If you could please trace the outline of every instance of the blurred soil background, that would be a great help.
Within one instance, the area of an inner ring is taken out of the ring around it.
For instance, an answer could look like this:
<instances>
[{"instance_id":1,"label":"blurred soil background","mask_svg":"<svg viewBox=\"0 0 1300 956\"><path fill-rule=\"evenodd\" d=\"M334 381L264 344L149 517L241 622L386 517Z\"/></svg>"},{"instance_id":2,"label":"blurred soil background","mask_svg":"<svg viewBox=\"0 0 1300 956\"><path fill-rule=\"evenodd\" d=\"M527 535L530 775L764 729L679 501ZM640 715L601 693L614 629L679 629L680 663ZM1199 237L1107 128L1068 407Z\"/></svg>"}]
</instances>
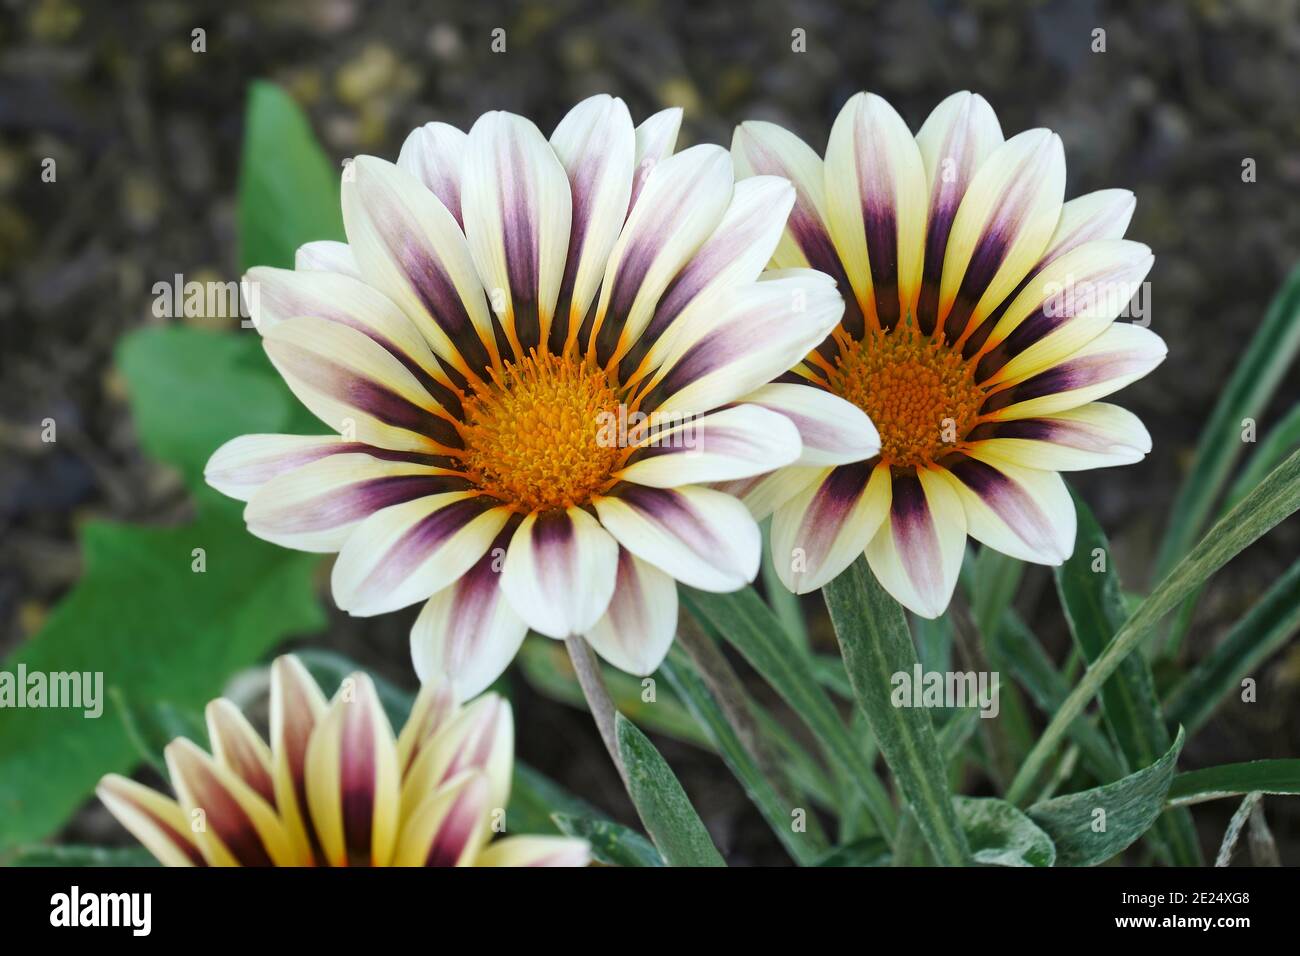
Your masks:
<instances>
[{"instance_id":1,"label":"blurred soil background","mask_svg":"<svg viewBox=\"0 0 1300 956\"><path fill-rule=\"evenodd\" d=\"M938 101L958 88L979 91L995 106L1007 135L1036 125L1057 129L1066 144L1070 196L1112 185L1136 191L1139 206L1128 236L1153 246L1151 325L1171 346L1167 363L1118 397L1148 424L1156 445L1145 463L1074 478L1110 534L1128 587L1146 588L1156 540L1203 423L1276 288L1300 258L1300 5L1294 0L1117 3L765 1L723 5L686 2L365 3L355 0L236 2L91 2L87 0L0 1L0 656L32 634L80 573L77 527L91 517L163 524L184 517L188 506L179 480L140 452L111 359L119 336L154 319L151 286L162 279L234 279L237 174L247 85L257 77L277 81L303 105L332 160L368 153L394 159L408 130L435 118L466 128L487 109L517 110L548 132L574 102L597 91L622 95L637 120L669 104L686 108L682 141L729 143L735 123L754 117L783 123L821 151L836 111L851 94L864 88L886 96L915 130ZM1226 706L1183 752L1180 768L1300 754L1300 647L1294 644L1258 672L1260 704ZM586 715L540 696L515 679L520 757L629 823L633 814ZM782 862L782 851L719 761L686 745L659 741L732 863ZM1300 550L1300 524L1292 518L1214 578L1184 651L1194 661L1259 596ZM407 635L410 612L357 621L332 610L327 643L410 687ZM1017 606L1058 661L1070 642L1048 572L1033 567L1026 576ZM1300 810L1295 800L1273 799L1266 806L1284 861L1299 858ZM1221 800L1196 811L1210 858L1234 803ZM68 829L79 840L125 841L93 806ZM1259 427L1260 435L1300 397L1300 374L1292 374ZM820 602L806 605L823 650L834 647ZM58 444L40 442L40 421L58 421ZM491 32L506 29L507 52L491 52ZM206 30L206 53L191 52L193 29ZM806 52L791 51L794 29L806 30ZM58 164L55 183L40 179L47 157ZM1257 182L1241 180L1246 158L1256 161ZM1097 28L1106 30L1106 52L1091 51Z\"/></svg>"}]
</instances>

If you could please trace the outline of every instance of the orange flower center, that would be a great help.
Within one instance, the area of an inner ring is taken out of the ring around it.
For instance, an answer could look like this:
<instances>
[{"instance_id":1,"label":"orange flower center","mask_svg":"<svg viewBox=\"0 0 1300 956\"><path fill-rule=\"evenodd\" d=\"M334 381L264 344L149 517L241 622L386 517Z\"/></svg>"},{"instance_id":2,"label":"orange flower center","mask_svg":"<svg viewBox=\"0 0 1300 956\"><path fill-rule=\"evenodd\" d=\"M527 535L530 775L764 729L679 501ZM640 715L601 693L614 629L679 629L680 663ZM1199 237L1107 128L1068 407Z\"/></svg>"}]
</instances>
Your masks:
<instances>
[{"instance_id":1,"label":"orange flower center","mask_svg":"<svg viewBox=\"0 0 1300 956\"><path fill-rule=\"evenodd\" d=\"M983 391L973 381L973 365L938 340L920 334L910 323L886 332L870 330L861 341L844 342L828 381L834 392L861 408L870 416L880 435L882 458L891 465L914 466L933 461L952 449L973 428L984 398Z\"/></svg>"},{"instance_id":2,"label":"orange flower center","mask_svg":"<svg viewBox=\"0 0 1300 956\"><path fill-rule=\"evenodd\" d=\"M483 489L529 512L583 505L606 486L621 454L617 443L606 440L609 429L601 426L618 414L619 401L604 372L576 357L533 353L519 362L506 365L504 376L482 387L466 400L462 434L467 448L461 457L467 474Z\"/></svg>"}]
</instances>

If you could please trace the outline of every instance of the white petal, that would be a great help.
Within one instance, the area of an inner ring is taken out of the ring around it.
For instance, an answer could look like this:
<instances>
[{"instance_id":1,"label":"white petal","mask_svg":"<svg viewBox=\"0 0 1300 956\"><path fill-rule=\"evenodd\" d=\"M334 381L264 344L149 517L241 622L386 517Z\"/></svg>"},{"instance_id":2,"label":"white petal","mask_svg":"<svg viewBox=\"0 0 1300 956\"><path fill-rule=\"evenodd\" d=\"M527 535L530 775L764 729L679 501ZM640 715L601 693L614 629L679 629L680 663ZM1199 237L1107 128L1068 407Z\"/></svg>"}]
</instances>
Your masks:
<instances>
[{"instance_id":1,"label":"white petal","mask_svg":"<svg viewBox=\"0 0 1300 956\"><path fill-rule=\"evenodd\" d=\"M456 220L439 199L412 176L395 165L363 155L352 162L353 175L343 183L342 198L344 219L350 243L366 281L394 301L441 359L468 377L475 376L496 359L496 338L484 293L465 239Z\"/></svg>"},{"instance_id":2,"label":"white petal","mask_svg":"<svg viewBox=\"0 0 1300 956\"><path fill-rule=\"evenodd\" d=\"M937 618L946 608L955 587L965 548L966 534L965 515L960 501L944 475L922 469L917 476L906 475L894 478L890 513L868 545L866 555L871 568L881 585L906 608L926 619Z\"/></svg>"},{"instance_id":3,"label":"white petal","mask_svg":"<svg viewBox=\"0 0 1300 956\"><path fill-rule=\"evenodd\" d=\"M360 271L354 255L347 243L333 240L320 240L303 244L295 252L295 269L301 271L315 271L339 273L354 278L360 278Z\"/></svg>"},{"instance_id":4,"label":"white petal","mask_svg":"<svg viewBox=\"0 0 1300 956\"><path fill-rule=\"evenodd\" d=\"M794 593L803 594L817 590L838 575L863 553L889 512L891 499L891 483L889 467L883 464L873 467L862 462L824 470L822 478L774 512L771 534L771 549L774 566L782 582Z\"/></svg>"},{"instance_id":5,"label":"white petal","mask_svg":"<svg viewBox=\"0 0 1300 956\"><path fill-rule=\"evenodd\" d=\"M479 275L518 359L547 336L558 297L569 246L573 206L567 175L554 150L531 121L510 113L494 112L481 115L469 133L462 198L466 237Z\"/></svg>"},{"instance_id":6,"label":"white petal","mask_svg":"<svg viewBox=\"0 0 1300 956\"><path fill-rule=\"evenodd\" d=\"M649 675L656 670L666 655L676 633L678 604L676 584L672 577L620 546L616 584L612 599L604 615L586 634L586 639L601 657L620 670L639 676Z\"/></svg>"},{"instance_id":7,"label":"white petal","mask_svg":"<svg viewBox=\"0 0 1300 956\"><path fill-rule=\"evenodd\" d=\"M556 316L556 326L565 325L564 337L552 337L552 348L558 352L567 339L575 338L594 298L614 244L622 228L629 204L635 163L636 139L630 115L623 100L605 95L589 97L573 108L559 124L549 141L568 174L574 212L561 296L561 309L567 304L567 314Z\"/></svg>"},{"instance_id":8,"label":"white petal","mask_svg":"<svg viewBox=\"0 0 1300 956\"><path fill-rule=\"evenodd\" d=\"M509 516L508 508L492 506L495 500L465 492L451 492L395 505L371 515L349 536L332 571L332 590L338 606L357 616L369 616L399 609L427 598L452 584L482 557Z\"/></svg>"},{"instance_id":9,"label":"white petal","mask_svg":"<svg viewBox=\"0 0 1300 956\"><path fill-rule=\"evenodd\" d=\"M431 122L412 131L404 142L399 155L397 165L418 180L436 196L457 221L463 226L460 195L467 136L464 132L446 123Z\"/></svg>"},{"instance_id":10,"label":"white petal","mask_svg":"<svg viewBox=\"0 0 1300 956\"><path fill-rule=\"evenodd\" d=\"M669 488L687 484L708 483L750 477L794 462L801 452L800 433L788 418L767 409L748 404L733 407L655 431L633 457L633 463L614 475L622 480L653 487Z\"/></svg>"},{"instance_id":11,"label":"white petal","mask_svg":"<svg viewBox=\"0 0 1300 956\"><path fill-rule=\"evenodd\" d=\"M594 503L602 524L626 549L680 581L705 591L724 592L740 589L757 575L760 557L761 537L757 525L740 501L721 492L692 485L669 490L627 485L616 496L597 498Z\"/></svg>"},{"instance_id":12,"label":"white petal","mask_svg":"<svg viewBox=\"0 0 1300 956\"><path fill-rule=\"evenodd\" d=\"M613 538L584 510L574 507L567 510L528 515L515 532L506 555L501 585L514 609L534 630L551 637L562 638L586 632L604 613L613 592L616 570L617 546Z\"/></svg>"},{"instance_id":13,"label":"white petal","mask_svg":"<svg viewBox=\"0 0 1300 956\"><path fill-rule=\"evenodd\" d=\"M650 322L659 299L670 282L720 222L732 196L733 176L729 155L718 146L705 145L685 150L656 164L611 253L602 284L593 333L601 362L626 353Z\"/></svg>"},{"instance_id":14,"label":"white petal","mask_svg":"<svg viewBox=\"0 0 1300 956\"><path fill-rule=\"evenodd\" d=\"M970 536L1003 553L1022 560L1042 564L1059 565L1073 553L1076 525L1076 512L1064 482L1057 473L1022 467L1004 460L986 448L969 450L961 459L946 466L952 485L962 503Z\"/></svg>"},{"instance_id":15,"label":"white petal","mask_svg":"<svg viewBox=\"0 0 1300 956\"><path fill-rule=\"evenodd\" d=\"M790 420L798 430L803 448L796 463L811 466L837 465L866 460L880 451L879 435L867 414L855 405L821 388L795 383L774 383L762 387L746 396L743 401L778 412Z\"/></svg>"}]
</instances>

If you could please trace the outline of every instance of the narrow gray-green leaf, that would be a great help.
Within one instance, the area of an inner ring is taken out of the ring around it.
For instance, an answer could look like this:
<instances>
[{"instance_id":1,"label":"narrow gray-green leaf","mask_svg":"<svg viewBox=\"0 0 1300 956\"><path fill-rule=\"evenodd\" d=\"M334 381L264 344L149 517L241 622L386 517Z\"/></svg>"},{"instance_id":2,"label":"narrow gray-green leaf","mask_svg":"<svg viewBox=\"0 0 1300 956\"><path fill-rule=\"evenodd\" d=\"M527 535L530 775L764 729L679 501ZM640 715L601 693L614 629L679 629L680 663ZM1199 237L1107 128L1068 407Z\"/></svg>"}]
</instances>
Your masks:
<instances>
[{"instance_id":1,"label":"narrow gray-green leaf","mask_svg":"<svg viewBox=\"0 0 1300 956\"><path fill-rule=\"evenodd\" d=\"M1268 794L1300 794L1300 759L1271 759L1221 765L1180 774L1174 778L1168 794L1169 803L1176 806L1241 795L1256 791Z\"/></svg>"},{"instance_id":2,"label":"narrow gray-green leaf","mask_svg":"<svg viewBox=\"0 0 1300 956\"><path fill-rule=\"evenodd\" d=\"M773 613L751 587L727 594L716 594L681 588L681 602L696 619L733 645L808 726L830 759L855 785L882 834L891 834L897 821L889 797L859 746L846 729L835 707L817 681L809 661L802 655L792 654Z\"/></svg>"},{"instance_id":3,"label":"narrow gray-green leaf","mask_svg":"<svg viewBox=\"0 0 1300 956\"><path fill-rule=\"evenodd\" d=\"M1235 506L1279 464L1300 446L1300 404L1296 404L1279 422L1269 430L1264 439L1250 455L1237 478L1233 483L1225 499L1225 512Z\"/></svg>"},{"instance_id":4,"label":"narrow gray-green leaf","mask_svg":"<svg viewBox=\"0 0 1300 956\"><path fill-rule=\"evenodd\" d=\"M823 589L857 703L866 716L876 742L909 804L938 862L948 865L961 865L969 862L969 850L954 810L945 767L929 713L923 708L895 706L892 701L894 674L903 673L910 678L918 662L902 608L881 588L862 556Z\"/></svg>"},{"instance_id":5,"label":"narrow gray-green leaf","mask_svg":"<svg viewBox=\"0 0 1300 956\"><path fill-rule=\"evenodd\" d=\"M154 867L159 865L156 859L142 847L117 848L83 845L71 845L31 844L14 847L0 856L0 865L15 867Z\"/></svg>"},{"instance_id":6,"label":"narrow gray-green leaf","mask_svg":"<svg viewBox=\"0 0 1300 956\"><path fill-rule=\"evenodd\" d=\"M800 605L800 597L791 592L781 581L773 563L770 545L770 519L762 523L761 577L769 605L796 647L808 653L810 646L804 613Z\"/></svg>"},{"instance_id":7,"label":"narrow gray-green leaf","mask_svg":"<svg viewBox=\"0 0 1300 956\"><path fill-rule=\"evenodd\" d=\"M889 861L889 845L877 835L858 839L845 845L834 848L828 852L815 863L816 867L874 867L887 865Z\"/></svg>"},{"instance_id":8,"label":"narrow gray-green leaf","mask_svg":"<svg viewBox=\"0 0 1300 956\"><path fill-rule=\"evenodd\" d=\"M1086 503L1071 489L1077 516L1076 544L1072 556L1053 570L1060 601L1077 647L1088 664L1092 664L1105 650L1127 617L1119 576L1106 535ZM1170 748L1171 740L1156 693L1150 666L1142 654L1132 654L1120 663L1114 675L1102 686L1100 694L1103 718L1126 764L1125 770L1149 765ZM1195 866L1203 863L1195 831L1188 811L1173 811L1156 825L1157 851L1170 854L1175 864Z\"/></svg>"},{"instance_id":9,"label":"narrow gray-green leaf","mask_svg":"<svg viewBox=\"0 0 1300 956\"><path fill-rule=\"evenodd\" d=\"M1009 612L996 642L1000 657L1009 664L1013 675L1027 690L1040 710L1049 715L1055 713L1069 694L1070 685L1045 652L1035 636L1014 612ZM1070 738L1079 748L1085 766L1102 783L1123 777L1128 770L1117 758L1110 742L1085 714L1073 722L1068 732Z\"/></svg>"},{"instance_id":10,"label":"narrow gray-green leaf","mask_svg":"<svg viewBox=\"0 0 1300 956\"><path fill-rule=\"evenodd\" d=\"M1240 835L1263 796L1259 791L1247 794L1231 818L1227 827L1214 863L1216 868L1229 866L1236 848Z\"/></svg>"},{"instance_id":11,"label":"narrow gray-green leaf","mask_svg":"<svg viewBox=\"0 0 1300 956\"><path fill-rule=\"evenodd\" d=\"M1154 822L1161 812L1172 781L1176 762L1184 741L1182 728L1169 751L1153 764L1117 781L1099 787L1037 803L1026 812L1053 840L1057 853L1057 866L1092 866L1111 858L1140 838Z\"/></svg>"},{"instance_id":12,"label":"narrow gray-green leaf","mask_svg":"<svg viewBox=\"0 0 1300 956\"><path fill-rule=\"evenodd\" d=\"M698 815L673 772L656 748L634 724L620 713L615 720L619 754L628 774L629 794L647 831L664 859L672 866L726 866Z\"/></svg>"},{"instance_id":13,"label":"narrow gray-green leaf","mask_svg":"<svg viewBox=\"0 0 1300 956\"><path fill-rule=\"evenodd\" d=\"M959 796L953 798L954 806L970 847L973 860L978 864L1015 867L1049 867L1055 864L1056 852L1052 839L1026 814L1006 801L990 798L971 798Z\"/></svg>"},{"instance_id":14,"label":"narrow gray-green leaf","mask_svg":"<svg viewBox=\"0 0 1300 956\"><path fill-rule=\"evenodd\" d=\"M1068 728L1119 665L1147 637L1157 623L1185 597L1250 544L1300 508L1300 451L1292 455L1231 512L1225 515L1134 612L1102 654L1086 672L1025 759L1008 793L1008 799L1019 804L1028 794L1048 758Z\"/></svg>"},{"instance_id":15,"label":"narrow gray-green leaf","mask_svg":"<svg viewBox=\"0 0 1300 956\"><path fill-rule=\"evenodd\" d=\"M629 828L603 818L586 815L554 813L552 819L557 828L565 835L586 840L591 848L593 858L607 865L627 867L664 867L664 861L654 846L644 836Z\"/></svg>"},{"instance_id":16,"label":"narrow gray-green leaf","mask_svg":"<svg viewBox=\"0 0 1300 956\"><path fill-rule=\"evenodd\" d=\"M795 861L801 865L812 865L826 849L825 843L805 827L795 830L795 810L802 809L806 819L808 808L795 808L782 799L770 781L766 778L685 653L675 649L661 665L660 671L708 735L729 768L774 833Z\"/></svg>"},{"instance_id":17,"label":"narrow gray-green leaf","mask_svg":"<svg viewBox=\"0 0 1300 956\"><path fill-rule=\"evenodd\" d=\"M1166 713L1170 722L1181 723L1193 732L1205 723L1215 710L1239 689L1240 681L1271 655L1283 647L1300 626L1300 560L1296 560L1262 597L1232 628L1224 639L1173 688L1166 701Z\"/></svg>"},{"instance_id":18,"label":"narrow gray-green leaf","mask_svg":"<svg viewBox=\"0 0 1300 956\"><path fill-rule=\"evenodd\" d=\"M1156 576L1166 575L1191 547L1209 515L1243 446L1239 433L1243 419L1260 417L1300 348L1300 266L1289 274L1232 374L1199 438L1196 452L1171 510L1168 526L1158 554Z\"/></svg>"}]
</instances>

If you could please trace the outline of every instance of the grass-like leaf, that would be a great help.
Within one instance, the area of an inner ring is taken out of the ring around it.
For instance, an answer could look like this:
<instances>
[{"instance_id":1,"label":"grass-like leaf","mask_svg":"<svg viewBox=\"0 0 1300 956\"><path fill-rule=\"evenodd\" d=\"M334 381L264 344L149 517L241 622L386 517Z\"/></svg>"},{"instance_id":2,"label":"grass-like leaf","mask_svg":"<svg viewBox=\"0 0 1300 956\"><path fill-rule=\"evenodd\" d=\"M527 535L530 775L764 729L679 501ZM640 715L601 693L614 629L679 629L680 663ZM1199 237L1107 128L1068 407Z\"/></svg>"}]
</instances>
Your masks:
<instances>
[{"instance_id":1,"label":"grass-like leaf","mask_svg":"<svg viewBox=\"0 0 1300 956\"><path fill-rule=\"evenodd\" d=\"M700 675L684 652L676 648L659 668L682 701L710 737L724 761L792 858L801 865L812 865L826 850L826 846L815 831L805 827L795 830L794 808L785 801L766 777L709 691ZM807 824L808 808L803 808Z\"/></svg>"},{"instance_id":2,"label":"grass-like leaf","mask_svg":"<svg viewBox=\"0 0 1300 956\"><path fill-rule=\"evenodd\" d=\"M1242 419L1261 415L1300 348L1300 267L1294 269L1271 304L1247 350L1237 364L1201 434L1194 457L1173 506L1157 558L1156 578L1165 577L1188 551L1205 524L1237 458L1245 447L1239 436Z\"/></svg>"},{"instance_id":3,"label":"grass-like leaf","mask_svg":"<svg viewBox=\"0 0 1300 956\"><path fill-rule=\"evenodd\" d=\"M1271 759L1221 765L1180 774L1174 778L1168 794L1168 801L1172 806L1185 805L1255 792L1270 794L1300 794L1300 759Z\"/></svg>"},{"instance_id":4,"label":"grass-like leaf","mask_svg":"<svg viewBox=\"0 0 1300 956\"><path fill-rule=\"evenodd\" d=\"M818 682L810 662L804 655L793 653L776 617L751 587L727 594L716 594L680 588L682 603L694 617L734 646L809 727L829 758L857 789L882 834L892 834L896 823L895 813L888 796L861 748L848 731L835 708Z\"/></svg>"},{"instance_id":5,"label":"grass-like leaf","mask_svg":"<svg viewBox=\"0 0 1300 956\"><path fill-rule=\"evenodd\" d=\"M1239 686L1239 682L1264 660L1283 646L1300 627L1300 561L1297 561L1273 584L1262 598L1234 625L1225 638L1170 691L1166 705L1167 718L1172 722L1181 723L1192 732L1204 724L1212 714Z\"/></svg>"},{"instance_id":6,"label":"grass-like leaf","mask_svg":"<svg viewBox=\"0 0 1300 956\"><path fill-rule=\"evenodd\" d=\"M823 589L857 703L865 715L876 742L909 804L937 861L950 866L969 863L969 850L952 804L947 774L929 713L923 708L895 707L892 702L892 675L902 672L910 675L918 662L903 610L879 584L862 557Z\"/></svg>"},{"instance_id":7,"label":"grass-like leaf","mask_svg":"<svg viewBox=\"0 0 1300 956\"><path fill-rule=\"evenodd\" d=\"M672 866L726 866L672 770L655 747L633 723L621 714L617 714L615 721L619 755L627 771L629 794L647 831L666 862Z\"/></svg>"},{"instance_id":8,"label":"grass-like leaf","mask_svg":"<svg viewBox=\"0 0 1300 956\"><path fill-rule=\"evenodd\" d=\"M1043 801L1031 806L1026 812L1053 840L1057 853L1057 866L1092 866L1115 856L1141 837L1161 813L1174 773L1176 762L1184 741L1184 734L1181 728L1170 750L1154 763L1120 780L1096 788Z\"/></svg>"},{"instance_id":9,"label":"grass-like leaf","mask_svg":"<svg viewBox=\"0 0 1300 956\"><path fill-rule=\"evenodd\" d=\"M1089 665L1099 658L1128 617L1118 572L1104 531L1084 501L1072 490L1077 516L1077 533L1074 554L1053 572L1060 601L1077 647ZM1101 688L1100 696L1104 720L1128 768L1148 766L1169 749L1171 740L1155 690L1151 669L1143 655L1134 653L1120 663L1114 675ZM1203 862L1190 814L1179 810L1162 819L1157 826L1159 840L1179 865L1199 865Z\"/></svg>"},{"instance_id":10,"label":"grass-like leaf","mask_svg":"<svg viewBox=\"0 0 1300 956\"><path fill-rule=\"evenodd\" d=\"M1268 476L1252 493L1218 523L1153 591L1131 615L1098 659L1090 666L1029 753L1008 792L1008 799L1017 804L1024 800L1062 736L1110 676L1167 613L1231 559L1281 521L1300 508L1300 452L1296 452Z\"/></svg>"}]
</instances>

